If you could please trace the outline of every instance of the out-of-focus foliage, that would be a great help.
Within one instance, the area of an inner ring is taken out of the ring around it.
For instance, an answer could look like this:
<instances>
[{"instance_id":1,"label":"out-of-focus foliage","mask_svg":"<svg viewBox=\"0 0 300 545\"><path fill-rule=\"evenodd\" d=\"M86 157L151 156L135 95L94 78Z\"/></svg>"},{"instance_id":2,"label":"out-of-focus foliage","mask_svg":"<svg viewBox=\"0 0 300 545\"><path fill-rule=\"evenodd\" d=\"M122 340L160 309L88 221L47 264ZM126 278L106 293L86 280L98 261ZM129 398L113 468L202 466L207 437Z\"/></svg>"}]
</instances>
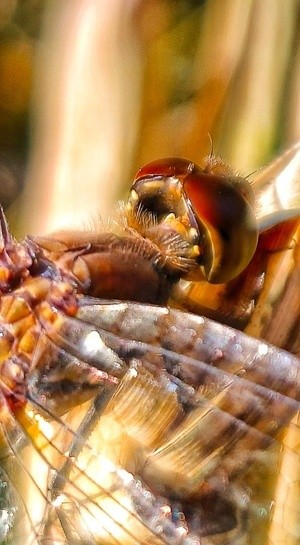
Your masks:
<instances>
[{"instance_id":1,"label":"out-of-focus foliage","mask_svg":"<svg viewBox=\"0 0 300 545\"><path fill-rule=\"evenodd\" d=\"M165 154L171 153L188 155L199 161L210 148L208 132L213 139L214 149L239 168L251 170L270 158L277 148L300 136L299 119L291 111L291 99L297 84L296 50L299 46L298 3L293 0L284 3L273 0L244 2L239 0L229 1L212 0L200 5L195 5L178 20L173 10L167 11L168 21L163 32L158 36L149 37L146 58L143 110L142 137L139 141L141 163L159 152Z\"/></svg>"},{"instance_id":2,"label":"out-of-focus foliage","mask_svg":"<svg viewBox=\"0 0 300 545\"><path fill-rule=\"evenodd\" d=\"M239 171L249 173L268 161L277 152L300 137L299 89L300 85L299 4L297 0L206 0L117 0L113 5L107 0L100 3L95 0L22 0L0 2L0 141L2 188L1 200L4 205L14 197L29 159L28 188L22 201L22 230L47 231L62 225L88 222L89 216L106 215L119 195L126 192L134 171L144 162L163 155L184 155L200 163L213 144L214 152L222 155ZM28 119L34 132L28 155ZM83 198L82 185L89 188ZM18 213L20 200L13 210ZM36 211L34 222L32 208Z\"/></svg>"},{"instance_id":3,"label":"out-of-focus foliage","mask_svg":"<svg viewBox=\"0 0 300 545\"><path fill-rule=\"evenodd\" d=\"M16 196L22 186L28 152L29 107L33 86L34 52L41 27L41 16L44 4L44 0L0 0L0 7L0 202L4 207Z\"/></svg>"}]
</instances>

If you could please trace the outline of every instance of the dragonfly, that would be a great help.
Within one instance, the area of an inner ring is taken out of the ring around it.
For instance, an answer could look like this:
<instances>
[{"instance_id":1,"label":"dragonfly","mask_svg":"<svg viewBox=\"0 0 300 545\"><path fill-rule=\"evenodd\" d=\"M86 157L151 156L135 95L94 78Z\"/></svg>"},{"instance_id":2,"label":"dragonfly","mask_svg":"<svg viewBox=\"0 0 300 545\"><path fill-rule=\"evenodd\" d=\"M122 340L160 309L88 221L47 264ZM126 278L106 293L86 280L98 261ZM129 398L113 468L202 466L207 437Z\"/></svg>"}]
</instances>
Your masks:
<instances>
[{"instance_id":1,"label":"dragonfly","mask_svg":"<svg viewBox=\"0 0 300 545\"><path fill-rule=\"evenodd\" d=\"M287 351L246 333L245 319L239 321L240 329L211 319L208 304L207 315L188 312L183 303L187 283L203 282L208 290L223 288L224 313L221 302L215 315L230 323L227 288L246 276L253 278L253 262L257 268L257 255L293 255L293 266L284 293L299 279L298 245L295 226L300 214L299 144L256 175L253 183L233 173L222 160L210 156L202 169L187 159L169 158L151 162L137 172L127 203L121 205L118 217L97 232L58 232L48 237L29 236L19 243L11 235L2 209L0 216L0 411L0 542L16 545L203 545L261 543L267 538L281 497L274 500L279 463L286 440L285 430L300 411L300 361L298 356L299 306L293 311L300 290L295 289L285 304L284 314L295 313L291 330ZM265 244L274 233L290 231L292 225L294 234L289 243L277 236L275 246ZM299 523L293 530L289 522L284 530L292 543L300 543ZM297 445L286 445L299 463ZM267 270L259 281L261 294L267 281ZM181 298L175 299L181 284Z\"/></svg>"}]
</instances>

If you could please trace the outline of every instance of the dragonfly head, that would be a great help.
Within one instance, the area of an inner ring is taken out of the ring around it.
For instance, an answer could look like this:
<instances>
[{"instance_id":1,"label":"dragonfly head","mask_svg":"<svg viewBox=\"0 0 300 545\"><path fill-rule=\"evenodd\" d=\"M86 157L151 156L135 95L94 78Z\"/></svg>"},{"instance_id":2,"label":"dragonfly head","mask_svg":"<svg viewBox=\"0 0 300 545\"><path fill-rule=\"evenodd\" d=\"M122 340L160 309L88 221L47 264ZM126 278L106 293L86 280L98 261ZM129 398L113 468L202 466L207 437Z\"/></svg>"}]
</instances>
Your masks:
<instances>
[{"instance_id":1,"label":"dragonfly head","mask_svg":"<svg viewBox=\"0 0 300 545\"><path fill-rule=\"evenodd\" d=\"M204 277L209 283L221 283L229 281L243 271L250 261L257 247L258 230L252 202L253 198L250 185L245 179L234 175L222 161L210 155L203 169L187 159L179 158L166 158L146 164L136 174L129 198L129 208L133 218L139 216L142 210L152 215L159 226L166 225L175 230L190 248L188 258L194 261L199 279Z\"/></svg>"}]
</instances>

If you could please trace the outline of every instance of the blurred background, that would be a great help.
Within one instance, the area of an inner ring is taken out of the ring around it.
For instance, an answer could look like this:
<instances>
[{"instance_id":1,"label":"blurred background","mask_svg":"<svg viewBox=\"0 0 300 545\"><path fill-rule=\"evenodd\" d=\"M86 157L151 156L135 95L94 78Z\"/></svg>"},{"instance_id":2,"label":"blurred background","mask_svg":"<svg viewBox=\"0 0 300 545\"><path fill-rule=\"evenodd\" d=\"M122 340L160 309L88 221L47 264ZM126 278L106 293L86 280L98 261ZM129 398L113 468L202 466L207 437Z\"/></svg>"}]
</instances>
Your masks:
<instances>
[{"instance_id":1,"label":"blurred background","mask_svg":"<svg viewBox=\"0 0 300 545\"><path fill-rule=\"evenodd\" d=\"M109 216L117 199L125 197L135 171L145 162L166 155L185 156L201 164L204 156L211 151L211 138L214 153L220 154L239 172L246 175L263 165L280 151L300 138L300 6L297 0L124 0L0 0L0 200L7 212L12 229L16 235L48 233L60 227L87 226L101 216Z\"/></svg>"}]
</instances>

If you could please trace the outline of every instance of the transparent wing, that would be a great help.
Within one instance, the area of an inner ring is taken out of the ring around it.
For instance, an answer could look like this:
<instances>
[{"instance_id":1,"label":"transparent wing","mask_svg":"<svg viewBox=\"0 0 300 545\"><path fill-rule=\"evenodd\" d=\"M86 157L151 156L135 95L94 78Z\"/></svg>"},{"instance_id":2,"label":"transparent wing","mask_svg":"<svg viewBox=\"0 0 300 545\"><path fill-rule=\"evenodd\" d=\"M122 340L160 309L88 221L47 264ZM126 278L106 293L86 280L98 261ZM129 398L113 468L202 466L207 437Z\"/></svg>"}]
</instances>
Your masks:
<instances>
[{"instance_id":1,"label":"transparent wing","mask_svg":"<svg viewBox=\"0 0 300 545\"><path fill-rule=\"evenodd\" d=\"M300 185L299 181L300 169L300 143L298 142L281 155L272 163L259 171L252 183L252 187L254 191L256 199L256 209L255 211L260 231L263 231L283 221L300 216Z\"/></svg>"},{"instance_id":2,"label":"transparent wing","mask_svg":"<svg viewBox=\"0 0 300 545\"><path fill-rule=\"evenodd\" d=\"M292 355L230 328L201 317L165 308L122 302L104 302L84 297L75 319L55 311L56 321L39 316L44 332L37 345L31 373L27 380L27 403L19 408L14 415L7 409L2 418L3 486L3 516L6 521L2 536L14 545L62 545L157 544L200 545L264 543L274 508L273 499L284 428L299 410L300 361Z\"/></svg>"}]
</instances>

